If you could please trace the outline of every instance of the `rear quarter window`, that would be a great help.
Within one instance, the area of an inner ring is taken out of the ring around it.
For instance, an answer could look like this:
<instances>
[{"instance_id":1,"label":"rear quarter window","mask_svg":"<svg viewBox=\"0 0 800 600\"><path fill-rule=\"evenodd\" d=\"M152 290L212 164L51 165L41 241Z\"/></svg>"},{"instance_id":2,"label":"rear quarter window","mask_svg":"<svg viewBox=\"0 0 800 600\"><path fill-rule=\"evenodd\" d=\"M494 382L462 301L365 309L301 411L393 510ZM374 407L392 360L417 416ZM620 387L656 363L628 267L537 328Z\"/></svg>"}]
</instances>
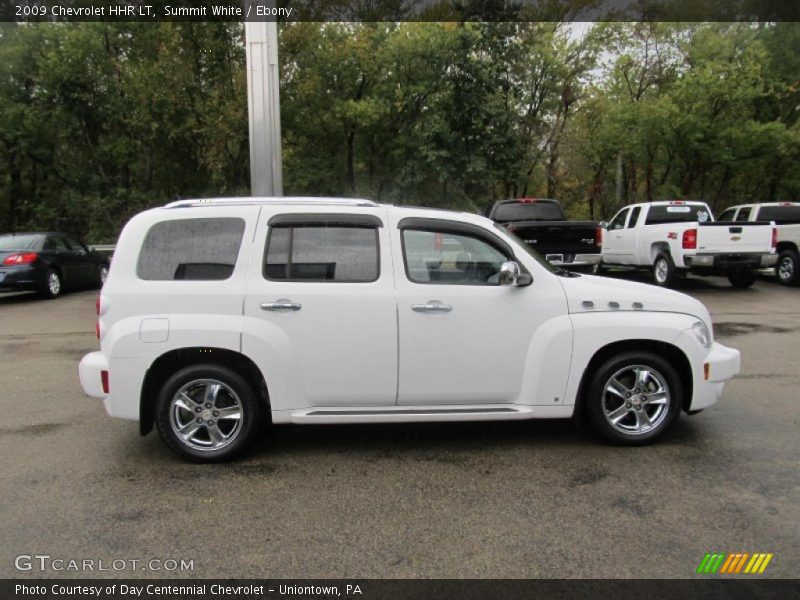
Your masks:
<instances>
[{"instance_id":1,"label":"rear quarter window","mask_svg":"<svg viewBox=\"0 0 800 600\"><path fill-rule=\"evenodd\" d=\"M200 218L172 220L157 223L150 228L144 239L137 263L137 274L140 279L160 281L179 280L211 281L228 279L233 273L241 244L245 225L244 220L239 218Z\"/></svg>"}]
</instances>

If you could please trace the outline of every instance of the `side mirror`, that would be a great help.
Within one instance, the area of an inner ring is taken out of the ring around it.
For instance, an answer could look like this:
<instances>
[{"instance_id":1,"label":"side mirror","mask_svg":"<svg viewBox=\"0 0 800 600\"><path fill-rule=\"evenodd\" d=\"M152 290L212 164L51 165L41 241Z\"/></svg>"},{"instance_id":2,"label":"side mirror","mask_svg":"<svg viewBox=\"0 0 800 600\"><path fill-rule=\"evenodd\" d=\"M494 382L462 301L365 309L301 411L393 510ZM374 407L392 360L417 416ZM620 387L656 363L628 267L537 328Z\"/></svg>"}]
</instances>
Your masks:
<instances>
[{"instance_id":1,"label":"side mirror","mask_svg":"<svg viewBox=\"0 0 800 600\"><path fill-rule=\"evenodd\" d=\"M598 223L598 226L603 229L607 229L609 224L607 221L602 221Z\"/></svg>"},{"instance_id":2,"label":"side mirror","mask_svg":"<svg viewBox=\"0 0 800 600\"><path fill-rule=\"evenodd\" d=\"M514 261L506 261L501 265L498 280L501 285L509 285L524 286L529 285L534 281L531 275L526 273L522 273L520 266Z\"/></svg>"}]
</instances>

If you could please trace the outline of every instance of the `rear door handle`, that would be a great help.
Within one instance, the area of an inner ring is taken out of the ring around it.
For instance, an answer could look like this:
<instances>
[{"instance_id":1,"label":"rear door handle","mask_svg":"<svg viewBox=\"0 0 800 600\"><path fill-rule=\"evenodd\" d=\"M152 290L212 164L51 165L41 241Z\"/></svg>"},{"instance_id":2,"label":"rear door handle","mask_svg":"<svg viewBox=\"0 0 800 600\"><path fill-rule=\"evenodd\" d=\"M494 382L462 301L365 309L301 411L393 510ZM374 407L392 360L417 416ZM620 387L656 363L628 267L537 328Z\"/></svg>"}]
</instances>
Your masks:
<instances>
[{"instance_id":1,"label":"rear door handle","mask_svg":"<svg viewBox=\"0 0 800 600\"><path fill-rule=\"evenodd\" d=\"M262 310L269 311L297 311L301 309L301 304L292 302L287 300L278 300L280 301L263 303L260 306Z\"/></svg>"},{"instance_id":2,"label":"rear door handle","mask_svg":"<svg viewBox=\"0 0 800 600\"><path fill-rule=\"evenodd\" d=\"M432 301L426 304L418 304L412 305L412 310L416 312L427 313L448 313L453 310L453 306L439 303L435 303Z\"/></svg>"}]
</instances>

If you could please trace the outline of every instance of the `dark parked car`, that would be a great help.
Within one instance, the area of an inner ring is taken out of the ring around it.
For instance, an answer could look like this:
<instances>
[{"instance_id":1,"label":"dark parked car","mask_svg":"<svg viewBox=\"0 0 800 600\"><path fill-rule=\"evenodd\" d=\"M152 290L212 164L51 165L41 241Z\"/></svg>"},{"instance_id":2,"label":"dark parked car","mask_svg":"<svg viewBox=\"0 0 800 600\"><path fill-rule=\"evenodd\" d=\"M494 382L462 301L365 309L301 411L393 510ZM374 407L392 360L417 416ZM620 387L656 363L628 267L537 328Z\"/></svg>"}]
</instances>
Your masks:
<instances>
[{"instance_id":1,"label":"dark parked car","mask_svg":"<svg viewBox=\"0 0 800 600\"><path fill-rule=\"evenodd\" d=\"M100 286L105 280L110 265L107 257L99 253L91 251L73 236L59 233L15 233L0 235L0 291L18 291L27 290L36 291L48 298L58 297L66 288L73 288Z\"/></svg>"}]
</instances>

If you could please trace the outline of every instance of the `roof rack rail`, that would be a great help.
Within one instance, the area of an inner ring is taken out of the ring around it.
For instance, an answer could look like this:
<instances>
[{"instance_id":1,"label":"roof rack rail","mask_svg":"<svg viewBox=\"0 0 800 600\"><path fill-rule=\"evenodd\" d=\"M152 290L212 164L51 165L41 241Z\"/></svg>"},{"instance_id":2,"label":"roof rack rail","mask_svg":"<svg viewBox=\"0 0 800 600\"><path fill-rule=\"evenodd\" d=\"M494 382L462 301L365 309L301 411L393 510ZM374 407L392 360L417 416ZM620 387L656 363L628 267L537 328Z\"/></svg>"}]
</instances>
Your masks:
<instances>
[{"instance_id":1,"label":"roof rack rail","mask_svg":"<svg viewBox=\"0 0 800 600\"><path fill-rule=\"evenodd\" d=\"M178 208L208 206L217 206L275 204L309 206L347 206L376 207L380 205L372 200L344 198L314 197L232 197L228 198L190 199L173 201L163 206L166 208Z\"/></svg>"}]
</instances>

